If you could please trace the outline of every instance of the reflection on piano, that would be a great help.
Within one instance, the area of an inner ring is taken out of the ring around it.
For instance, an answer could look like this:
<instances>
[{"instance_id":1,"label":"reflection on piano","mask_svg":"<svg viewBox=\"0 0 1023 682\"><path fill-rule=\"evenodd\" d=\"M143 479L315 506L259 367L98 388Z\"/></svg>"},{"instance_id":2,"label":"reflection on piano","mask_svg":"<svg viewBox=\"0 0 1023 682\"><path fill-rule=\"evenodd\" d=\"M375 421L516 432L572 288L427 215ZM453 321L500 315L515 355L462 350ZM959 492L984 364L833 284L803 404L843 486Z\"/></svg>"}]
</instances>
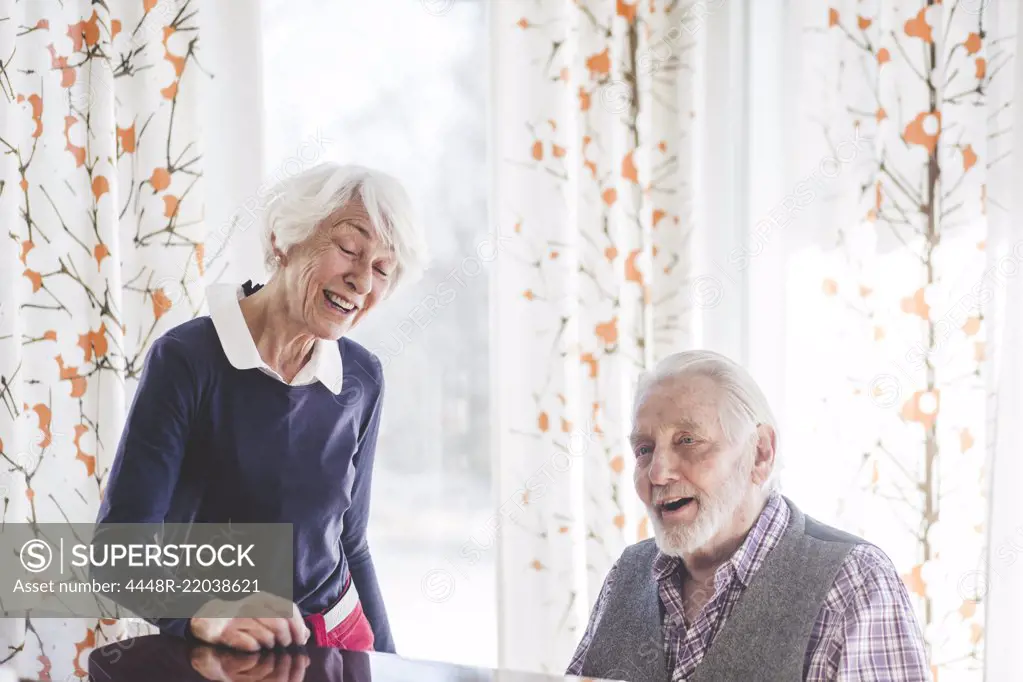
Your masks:
<instances>
[{"instance_id":1,"label":"reflection on piano","mask_svg":"<svg viewBox=\"0 0 1023 682\"><path fill-rule=\"evenodd\" d=\"M165 635L149 635L121 641L94 650L89 654L88 672L92 682L203 682L209 680L224 682L550 682L557 680L582 680L577 678L508 671L500 671L441 663L409 660L391 654L356 652L310 646L258 653L246 653L208 646Z\"/></svg>"}]
</instances>

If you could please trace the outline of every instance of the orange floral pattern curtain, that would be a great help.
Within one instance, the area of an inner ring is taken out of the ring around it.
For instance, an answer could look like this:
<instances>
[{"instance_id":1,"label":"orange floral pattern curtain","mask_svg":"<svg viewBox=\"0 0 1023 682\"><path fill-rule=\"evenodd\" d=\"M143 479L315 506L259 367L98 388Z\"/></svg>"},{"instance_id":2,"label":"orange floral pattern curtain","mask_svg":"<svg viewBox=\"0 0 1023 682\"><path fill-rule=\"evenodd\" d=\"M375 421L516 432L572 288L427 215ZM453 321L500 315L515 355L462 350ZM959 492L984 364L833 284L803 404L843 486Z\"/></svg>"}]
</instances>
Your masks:
<instances>
[{"instance_id":1,"label":"orange floral pattern curtain","mask_svg":"<svg viewBox=\"0 0 1023 682\"><path fill-rule=\"evenodd\" d=\"M192 317L200 309L203 262L202 152L197 113L197 80L209 77L198 60L197 5L189 0L143 0L107 3L66 0L62 3L0 1L0 279L0 523L93 522L131 395L150 343L169 328ZM114 620L0 619L0 660L23 676L42 679L71 679L85 675L86 651L123 630Z\"/></svg>"},{"instance_id":2,"label":"orange floral pattern curtain","mask_svg":"<svg viewBox=\"0 0 1023 682\"><path fill-rule=\"evenodd\" d=\"M688 240L693 228L692 188L695 135L695 55L704 18L687 3L659 0L566 2L499 2L491 5L495 205L500 248L492 295L495 312L495 403L500 511L489 526L469 540L476 553L497 546L500 664L513 668L563 672L586 623L590 607L609 568L625 545L650 534L633 488L629 440L632 388L640 371L684 345L689 336Z\"/></svg>"},{"instance_id":3,"label":"orange floral pattern curtain","mask_svg":"<svg viewBox=\"0 0 1023 682\"><path fill-rule=\"evenodd\" d=\"M790 254L786 319L788 335L787 408L805 427L789 431L796 499L816 499L831 521L880 545L895 560L915 601L937 680L982 680L985 651L985 612L992 567L985 559L989 518L988 491L991 459L1019 453L995 452L999 392L1021 378L1000 372L1006 355L1019 349L1005 334L1007 316L1018 313L1019 302L1005 299L1006 286L1023 266L1023 249L1006 232L1013 200L1005 175L1012 172L1012 133L1016 3L932 0L821 3L809 0L797 5L803 13L801 168L820 168L829 178L814 194L804 215L809 245Z\"/></svg>"}]
</instances>

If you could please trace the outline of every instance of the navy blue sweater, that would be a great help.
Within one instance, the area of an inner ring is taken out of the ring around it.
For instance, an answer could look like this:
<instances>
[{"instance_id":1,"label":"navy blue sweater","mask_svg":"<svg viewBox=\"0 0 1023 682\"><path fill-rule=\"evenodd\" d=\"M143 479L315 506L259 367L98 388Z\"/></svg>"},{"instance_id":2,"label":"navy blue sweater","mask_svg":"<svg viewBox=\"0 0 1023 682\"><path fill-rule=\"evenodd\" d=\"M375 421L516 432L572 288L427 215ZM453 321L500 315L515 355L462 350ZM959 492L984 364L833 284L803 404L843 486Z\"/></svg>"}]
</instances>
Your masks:
<instances>
[{"instance_id":1,"label":"navy blue sweater","mask_svg":"<svg viewBox=\"0 0 1023 682\"><path fill-rule=\"evenodd\" d=\"M303 615L324 610L336 602L350 573L374 633L376 650L394 652L394 645L367 541L371 478L383 396L383 375L379 360L361 345L344 337L339 342L344 372L342 392L337 396L319 382L303 386L288 386L257 369L239 370L229 364L211 319L204 315L170 330L151 346L110 473L97 522L122 523L269 523L293 523L294 599ZM185 635L187 619L153 620L163 632Z\"/></svg>"}]
</instances>

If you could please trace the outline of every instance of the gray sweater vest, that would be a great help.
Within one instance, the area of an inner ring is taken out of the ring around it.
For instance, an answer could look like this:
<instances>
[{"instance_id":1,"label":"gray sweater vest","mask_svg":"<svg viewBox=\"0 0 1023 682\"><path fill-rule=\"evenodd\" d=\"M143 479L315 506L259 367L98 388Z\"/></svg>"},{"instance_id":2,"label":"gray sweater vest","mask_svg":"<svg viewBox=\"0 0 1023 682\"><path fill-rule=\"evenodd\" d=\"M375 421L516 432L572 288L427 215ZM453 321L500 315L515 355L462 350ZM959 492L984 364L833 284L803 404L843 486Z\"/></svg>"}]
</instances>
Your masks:
<instances>
[{"instance_id":1,"label":"gray sweater vest","mask_svg":"<svg viewBox=\"0 0 1023 682\"><path fill-rule=\"evenodd\" d=\"M848 551L864 540L822 524L805 515L785 497L791 513L786 531L751 579L749 586L740 596L689 682L708 682L737 680L763 682L790 682L803 679L804 660L813 626ZM630 682L670 682L662 625L664 612L651 568L658 551L652 538L628 547L621 556L602 618L595 628L583 666L583 675Z\"/></svg>"}]
</instances>

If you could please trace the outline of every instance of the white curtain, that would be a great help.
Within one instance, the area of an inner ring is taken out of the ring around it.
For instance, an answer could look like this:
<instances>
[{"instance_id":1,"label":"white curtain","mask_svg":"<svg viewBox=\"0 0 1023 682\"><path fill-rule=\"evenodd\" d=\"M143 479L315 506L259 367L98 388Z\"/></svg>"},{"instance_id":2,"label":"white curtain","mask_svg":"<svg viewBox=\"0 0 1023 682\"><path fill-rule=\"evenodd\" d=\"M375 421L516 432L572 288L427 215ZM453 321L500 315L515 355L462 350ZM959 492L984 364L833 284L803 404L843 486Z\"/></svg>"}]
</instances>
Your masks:
<instances>
[{"instance_id":1,"label":"white curtain","mask_svg":"<svg viewBox=\"0 0 1023 682\"><path fill-rule=\"evenodd\" d=\"M998 291L992 328L990 370L987 375L989 428L988 453L989 510L990 516L987 534L987 559L969 579L984 581L976 589L986 606L985 680L993 681L1018 678L1023 670L1018 651L1019 634L1023 631L1023 527L1023 499L1017 486L1023 479L1023 381L1023 315L1023 155L1015 152L1023 146L1023 107L1013 106L1006 115L990 118L989 153L993 159L1004 157L990 181L989 195L999 200L990 202L990 247L987 266L992 267L1004 284ZM1019 36L1023 36L1023 14L1015 3L1003 0L992 7L991 20L995 38L1004 38L1010 52L1016 52ZM995 102L1018 101L1023 89L1023 71L1015 62L991 91Z\"/></svg>"},{"instance_id":2,"label":"white curtain","mask_svg":"<svg viewBox=\"0 0 1023 682\"><path fill-rule=\"evenodd\" d=\"M211 214L228 219L228 203L245 183L256 186L254 171L221 146L232 125L244 131L252 111L232 104L258 102L258 56L245 72L223 56L251 56L258 43L258 11L218 11L184 0L99 4L80 1L49 3L0 1L0 223L4 227L0 246L0 523L93 522L132 392L151 341L201 311L208 262L207 237L220 231L207 225ZM125 624L114 620L14 618L0 620L0 660L24 677L67 680L84 675L90 648L125 634ZM239 151L247 162L259 144L258 135ZM209 191L207 180L222 182L231 179L223 191Z\"/></svg>"}]
</instances>

